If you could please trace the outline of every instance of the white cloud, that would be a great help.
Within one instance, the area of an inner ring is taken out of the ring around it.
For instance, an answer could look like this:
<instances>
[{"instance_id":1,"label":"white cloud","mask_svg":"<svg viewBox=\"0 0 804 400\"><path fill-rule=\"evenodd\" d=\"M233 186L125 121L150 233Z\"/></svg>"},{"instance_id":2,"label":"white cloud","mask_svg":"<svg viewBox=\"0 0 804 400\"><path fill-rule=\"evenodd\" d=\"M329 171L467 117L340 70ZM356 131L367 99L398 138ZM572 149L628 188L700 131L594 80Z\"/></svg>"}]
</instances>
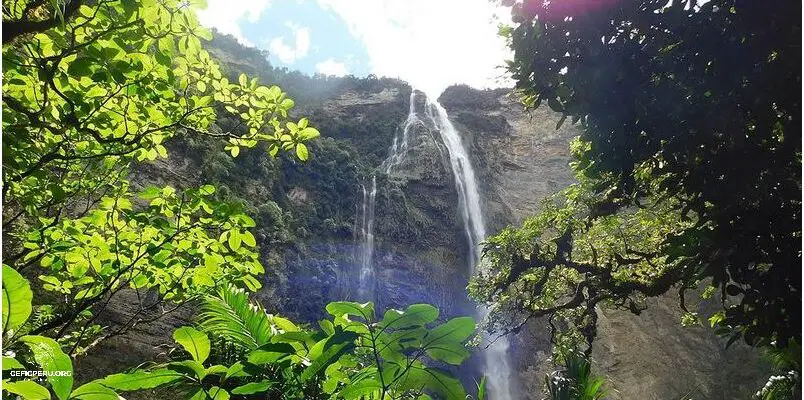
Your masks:
<instances>
[{"instance_id":1,"label":"white cloud","mask_svg":"<svg viewBox=\"0 0 804 400\"><path fill-rule=\"evenodd\" d=\"M498 87L509 82L500 79L504 70L496 68L511 56L502 38L497 36L497 18L508 18L509 11L502 10L487 0L402 0L317 0L322 7L331 9L345 20L351 32L365 44L370 60L371 73L381 76L399 77L408 81L417 88L436 96L446 87L455 83L464 83L477 87Z\"/></svg>"},{"instance_id":2,"label":"white cloud","mask_svg":"<svg viewBox=\"0 0 804 400\"><path fill-rule=\"evenodd\" d=\"M345 64L346 63L338 62L331 58L324 61L316 64L316 71L324 75L343 76L348 74L348 70Z\"/></svg>"},{"instance_id":3,"label":"white cloud","mask_svg":"<svg viewBox=\"0 0 804 400\"><path fill-rule=\"evenodd\" d=\"M209 27L214 27L223 33L230 34L246 45L253 46L254 44L247 40L243 35L239 25L240 20L245 19L253 23L259 21L261 14L270 4L270 0L209 0L207 9L197 11L199 22L203 25Z\"/></svg>"},{"instance_id":4,"label":"white cloud","mask_svg":"<svg viewBox=\"0 0 804 400\"><path fill-rule=\"evenodd\" d=\"M283 37L272 39L269 44L269 51L276 56L283 62L287 64L292 64L297 60L303 58L308 54L310 47L310 29L302 27L288 20L285 25L292 30L294 45L286 45Z\"/></svg>"}]
</instances>

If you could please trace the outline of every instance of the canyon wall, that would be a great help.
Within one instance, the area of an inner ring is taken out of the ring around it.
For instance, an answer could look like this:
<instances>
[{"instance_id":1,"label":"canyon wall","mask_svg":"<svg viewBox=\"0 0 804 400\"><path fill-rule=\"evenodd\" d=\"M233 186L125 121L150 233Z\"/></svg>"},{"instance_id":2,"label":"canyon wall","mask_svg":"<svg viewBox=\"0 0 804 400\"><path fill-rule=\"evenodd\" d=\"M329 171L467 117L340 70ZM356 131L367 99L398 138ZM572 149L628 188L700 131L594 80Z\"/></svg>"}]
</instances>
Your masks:
<instances>
[{"instance_id":1,"label":"canyon wall","mask_svg":"<svg viewBox=\"0 0 804 400\"><path fill-rule=\"evenodd\" d=\"M299 100L296 116L306 116L325 136L311 145L311 159L304 164L287 157L271 158L261 149L253 149L232 160L216 142L183 136L170 143L170 158L135 168L135 183L141 186L152 184L186 187L209 183L218 184L220 196L243 203L258 225L255 232L266 269L262 290L254 296L270 310L307 323L322 317L326 302L344 299L358 300L356 281L358 271L356 226L361 210L362 188L375 175L377 180L374 266L376 270L379 307L400 307L423 301L440 307L443 316L472 315L474 307L464 293L468 277L467 243L457 205L458 197L444 147L433 124L424 123L414 129L405 159L388 175L378 169L407 116L412 87L393 79L326 79L314 95L304 90L317 84L298 78L304 85L290 94ZM724 351L725 344L704 327L683 328L674 296L650 300L650 308L638 316L619 310L600 308L600 328L593 355L594 368L611 379L613 399L719 399L748 398L768 376L755 351L737 346ZM556 130L559 117L544 106L527 114L505 90L475 90L461 85L448 88L439 98L470 150L480 184L487 229L491 234L536 212L541 199L574 182L569 166L568 142L580 132L568 122ZM128 334L111 339L78 362L83 380L160 356L160 344L169 343L171 329L191 319L191 305L155 323L134 327ZM512 339L512 359L518 373L522 398L539 399L545 373L551 369L549 336L542 321L535 320ZM263 60L241 56L221 45L212 51L234 75L240 70L293 85L286 76L280 80ZM122 320L134 310L136 299L123 296L105 314L107 320ZM418 109L424 110L424 94L416 96Z\"/></svg>"}]
</instances>

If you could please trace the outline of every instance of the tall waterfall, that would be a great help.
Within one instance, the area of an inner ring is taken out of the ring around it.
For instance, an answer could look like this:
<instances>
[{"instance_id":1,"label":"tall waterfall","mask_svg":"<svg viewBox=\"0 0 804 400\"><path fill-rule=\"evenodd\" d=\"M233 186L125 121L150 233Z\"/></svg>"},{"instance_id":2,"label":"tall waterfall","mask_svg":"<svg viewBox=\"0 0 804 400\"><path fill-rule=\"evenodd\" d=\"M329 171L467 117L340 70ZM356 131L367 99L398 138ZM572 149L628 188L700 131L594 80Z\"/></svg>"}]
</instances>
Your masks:
<instances>
[{"instance_id":1,"label":"tall waterfall","mask_svg":"<svg viewBox=\"0 0 804 400\"><path fill-rule=\"evenodd\" d=\"M470 271L473 275L480 259L480 243L486 235L476 177L466 148L442 105L428 97L424 113L431 123L439 132L442 141L447 149L456 187L459 197L459 207L469 248L468 256ZM374 300L375 273L372 261L374 250L374 232L375 200L377 188L376 175L372 175L371 184L362 186L363 197L360 236L361 241L359 294L362 300ZM488 378L490 400L509 400L513 398L511 391L511 370L507 354L509 343L503 336L490 345L484 352L485 373ZM409 113L401 131L395 136L388 155L379 168L387 175L403 162L409 148L411 129L418 124L424 124L417 114L415 107L416 93L414 89L410 96ZM478 316L484 318L489 311L482 306L478 311Z\"/></svg>"},{"instance_id":2,"label":"tall waterfall","mask_svg":"<svg viewBox=\"0 0 804 400\"><path fill-rule=\"evenodd\" d=\"M375 300L373 290L375 286L375 273L372 261L374 252L374 229L376 194L377 188L376 175L372 175L370 188L362 184L362 212L360 230L360 273L358 291L361 301ZM403 162L409 146L410 130L415 124L423 122L417 117L415 106L415 91L411 91L409 113L401 131L395 136L387 158L383 162L380 167L387 176L393 169Z\"/></svg>"},{"instance_id":3,"label":"tall waterfall","mask_svg":"<svg viewBox=\"0 0 804 400\"><path fill-rule=\"evenodd\" d=\"M464 229L469 245L470 271L473 275L480 259L480 243L486 235L476 177L467 150L459 134L450 120L446 111L441 104L428 98L427 105L427 115L439 130L443 142L448 150L450 162L459 198L459 207L463 217ZM507 353L509 345L507 338L501 337L490 345L484 352L485 372L488 378L490 399L495 400L509 400L513 398L511 390L512 383L511 379L512 375ZM489 312L484 306L478 310L478 315L483 319Z\"/></svg>"}]
</instances>

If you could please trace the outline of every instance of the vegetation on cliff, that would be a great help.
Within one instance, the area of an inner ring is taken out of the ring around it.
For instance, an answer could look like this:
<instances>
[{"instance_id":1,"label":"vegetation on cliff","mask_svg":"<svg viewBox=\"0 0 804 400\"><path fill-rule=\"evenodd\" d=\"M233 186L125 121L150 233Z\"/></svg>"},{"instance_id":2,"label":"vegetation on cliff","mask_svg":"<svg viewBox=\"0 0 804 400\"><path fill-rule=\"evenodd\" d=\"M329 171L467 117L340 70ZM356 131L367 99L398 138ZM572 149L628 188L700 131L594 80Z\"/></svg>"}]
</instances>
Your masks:
<instances>
[{"instance_id":1,"label":"vegetation on cliff","mask_svg":"<svg viewBox=\"0 0 804 400\"><path fill-rule=\"evenodd\" d=\"M243 74L229 76L201 45L212 35L198 24L192 9L203 2L159 1L48 2L31 0L3 2L3 227L6 250L3 259L3 370L45 370L45 379L15 373L3 381L2 391L28 399L117 399L120 392L170 386L194 398L222 399L263 393L272 398L357 398L377 392L380 396L424 396L427 391L449 399L465 399L464 387L450 373L424 363L461 364L470 354L464 345L475 329L471 318L455 318L437 326L438 309L420 303L402 311L390 310L378 319L371 303L330 303L326 310L334 319L320 322L320 329L304 329L249 302L246 292L260 289L259 275L264 273L254 232L260 233L260 243L291 240L306 233L284 229L287 216L268 201L256 214L274 230L255 230L257 222L244 212L247 204L211 183L183 189L149 186L136 193L128 175L133 163L168 158L167 142L178 134L193 138L182 145L207 147L212 141L223 142L226 157L240 157L242 149L258 147L273 156L292 157L301 162L309 159L308 141L320 135L307 118L289 119L294 103L278 86L266 87ZM187 326L174 331L176 361L111 376L74 388L72 360L107 339L167 315L182 304L203 302L198 324L206 333ZM133 292L139 300L137 312L117 324L100 324L98 319L112 300L123 292ZM335 163L349 154L329 140L316 146L328 149L319 163ZM305 176L292 171L298 164L278 169L271 163L263 166L286 179ZM302 224L315 229L337 229L338 222ZM319 192L332 194L345 188L333 187Z\"/></svg>"},{"instance_id":2,"label":"vegetation on cliff","mask_svg":"<svg viewBox=\"0 0 804 400\"><path fill-rule=\"evenodd\" d=\"M515 55L508 65L526 107L545 105L564 116L560 122L580 123L584 132L571 146L578 183L549 199L538 215L489 239L484 250L492 265L490 276L476 279L473 290L479 298L497 303L500 311L512 311L526 319L546 315L558 345L590 347L596 334L596 305L608 304L637 313L644 309L644 299L677 289L682 308L690 308L683 322L695 324L702 316L729 344L741 338L748 344L797 354L801 340L801 90L800 3L723 0L700 3L684 1L594 2L564 1L523 1L512 5L513 25L500 28ZM699 316L685 295L688 290L719 298L721 306L711 315ZM800 382L800 362L793 376Z\"/></svg>"}]
</instances>

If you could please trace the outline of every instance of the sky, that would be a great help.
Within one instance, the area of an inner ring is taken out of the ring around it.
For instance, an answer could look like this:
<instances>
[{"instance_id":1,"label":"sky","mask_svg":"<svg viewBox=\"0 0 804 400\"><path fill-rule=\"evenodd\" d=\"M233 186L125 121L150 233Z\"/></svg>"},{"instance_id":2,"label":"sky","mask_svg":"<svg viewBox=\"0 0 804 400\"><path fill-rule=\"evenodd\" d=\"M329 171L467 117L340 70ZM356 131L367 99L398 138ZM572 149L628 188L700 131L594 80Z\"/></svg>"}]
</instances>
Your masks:
<instances>
[{"instance_id":1,"label":"sky","mask_svg":"<svg viewBox=\"0 0 804 400\"><path fill-rule=\"evenodd\" d=\"M502 39L497 36L497 23L508 21L509 11L497 8L488 0L208 0L208 8L198 13L202 24L236 37L241 43L269 51L269 59L274 65L313 74L365 76L369 74L403 79L429 94L437 95L450 84L464 83L477 88L510 86L500 65L511 56Z\"/></svg>"}]
</instances>

